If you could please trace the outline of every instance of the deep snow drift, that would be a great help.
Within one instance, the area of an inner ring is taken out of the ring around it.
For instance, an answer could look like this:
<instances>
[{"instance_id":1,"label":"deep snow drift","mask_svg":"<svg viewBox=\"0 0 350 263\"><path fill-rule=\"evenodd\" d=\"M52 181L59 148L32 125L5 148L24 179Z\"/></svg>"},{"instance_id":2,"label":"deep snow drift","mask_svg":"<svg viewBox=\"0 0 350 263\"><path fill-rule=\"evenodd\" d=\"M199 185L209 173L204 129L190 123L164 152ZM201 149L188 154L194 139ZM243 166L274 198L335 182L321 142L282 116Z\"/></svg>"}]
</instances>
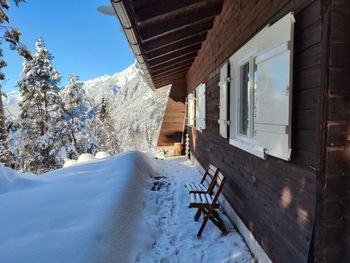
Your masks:
<instances>
[{"instance_id":1,"label":"deep snow drift","mask_svg":"<svg viewBox=\"0 0 350 263\"><path fill-rule=\"evenodd\" d=\"M193 221L195 209L188 209L188 195L184 187L185 182L200 180L200 175L186 158L163 160L156 160L141 152L127 152L117 156L105 157L101 159L88 158L83 162L39 176L29 174L21 175L7 168L0 168L0 262L12 263L17 262L35 263L40 262L70 262L74 263L99 262L251 262L252 258L240 235L236 232L225 216L221 215L229 231L228 235L222 236L220 231L209 221L201 239L197 239L196 234L203 218L198 222Z\"/></svg>"},{"instance_id":2,"label":"deep snow drift","mask_svg":"<svg viewBox=\"0 0 350 263\"><path fill-rule=\"evenodd\" d=\"M24 262L28 263L47 262L53 263L70 262L117 262L112 260L116 254L122 258L132 257L132 247L135 242L138 225L138 219L142 210L143 190L152 172L151 163L146 155L139 152L128 152L114 157L110 157L100 160L94 160L89 163L80 164L50 172L40 176L28 175L24 176L15 174L10 169L0 168L0 184L0 262L13 263Z\"/></svg>"}]
</instances>

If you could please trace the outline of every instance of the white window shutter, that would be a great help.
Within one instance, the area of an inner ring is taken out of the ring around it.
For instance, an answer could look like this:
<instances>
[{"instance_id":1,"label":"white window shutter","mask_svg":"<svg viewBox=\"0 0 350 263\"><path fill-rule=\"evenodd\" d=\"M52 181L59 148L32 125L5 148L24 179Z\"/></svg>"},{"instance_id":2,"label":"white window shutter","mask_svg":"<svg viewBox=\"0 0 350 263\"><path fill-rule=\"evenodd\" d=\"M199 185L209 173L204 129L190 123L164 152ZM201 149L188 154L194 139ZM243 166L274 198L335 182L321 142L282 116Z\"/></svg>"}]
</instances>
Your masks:
<instances>
[{"instance_id":1,"label":"white window shutter","mask_svg":"<svg viewBox=\"0 0 350 263\"><path fill-rule=\"evenodd\" d=\"M197 87L196 92L196 128L200 130L202 130L206 129L206 96L205 92L206 88L205 84L202 83Z\"/></svg>"},{"instance_id":2,"label":"white window shutter","mask_svg":"<svg viewBox=\"0 0 350 263\"><path fill-rule=\"evenodd\" d=\"M220 94L219 111L219 121L218 119L219 125L219 129L220 135L224 138L228 138L228 63L225 63L220 70L220 80L219 85L220 91L219 89Z\"/></svg>"},{"instance_id":3,"label":"white window shutter","mask_svg":"<svg viewBox=\"0 0 350 263\"><path fill-rule=\"evenodd\" d=\"M269 48L261 52L256 58L257 73L256 88L256 105L255 112L254 135L257 144L264 149L266 154L286 160L290 160L291 148L291 113L292 91L293 48L293 41L294 19L291 13L267 29L262 40L266 43L278 43L278 46L265 45ZM272 41L275 36L277 38L275 42Z\"/></svg>"},{"instance_id":4,"label":"white window shutter","mask_svg":"<svg viewBox=\"0 0 350 263\"><path fill-rule=\"evenodd\" d=\"M187 109L188 126L193 126L194 124L194 98L192 93L189 93L187 97Z\"/></svg>"}]
</instances>

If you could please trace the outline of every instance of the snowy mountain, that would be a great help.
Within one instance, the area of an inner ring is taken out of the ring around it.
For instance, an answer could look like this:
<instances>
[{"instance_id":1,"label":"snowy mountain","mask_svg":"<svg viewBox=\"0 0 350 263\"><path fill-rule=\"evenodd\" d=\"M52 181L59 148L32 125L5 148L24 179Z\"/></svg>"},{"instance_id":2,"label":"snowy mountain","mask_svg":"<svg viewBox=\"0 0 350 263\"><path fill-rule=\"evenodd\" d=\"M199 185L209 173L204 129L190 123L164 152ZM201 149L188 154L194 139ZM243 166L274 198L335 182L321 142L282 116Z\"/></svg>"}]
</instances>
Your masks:
<instances>
[{"instance_id":1,"label":"snowy mountain","mask_svg":"<svg viewBox=\"0 0 350 263\"><path fill-rule=\"evenodd\" d=\"M107 75L91 80L84 81L84 87L89 98L94 101L94 105L100 105L103 97L105 99L114 121L115 129L118 139L118 152L129 150L153 151L155 150L160 127L163 117L170 88L164 88L157 91L152 91L143 78L142 72L138 67L136 63L121 72L111 76Z\"/></svg>"},{"instance_id":2,"label":"snowy mountain","mask_svg":"<svg viewBox=\"0 0 350 263\"><path fill-rule=\"evenodd\" d=\"M159 131L165 109L170 88L165 88L156 91L152 91L143 78L142 72L138 67L136 63L121 72L113 75L106 75L90 80L84 81L84 88L92 104L97 107L101 106L102 98L106 100L110 115L113 120L118 143L117 147L119 152L127 150L155 151ZM18 104L21 99L18 91L11 91L4 100L4 107L8 115L18 116L19 111Z\"/></svg>"},{"instance_id":3,"label":"snowy mountain","mask_svg":"<svg viewBox=\"0 0 350 263\"><path fill-rule=\"evenodd\" d=\"M19 110L18 104L21 100L21 97L19 91L15 90L6 94L6 98L5 95L3 98L4 108L6 112L4 113L7 115L14 116L18 116Z\"/></svg>"}]
</instances>

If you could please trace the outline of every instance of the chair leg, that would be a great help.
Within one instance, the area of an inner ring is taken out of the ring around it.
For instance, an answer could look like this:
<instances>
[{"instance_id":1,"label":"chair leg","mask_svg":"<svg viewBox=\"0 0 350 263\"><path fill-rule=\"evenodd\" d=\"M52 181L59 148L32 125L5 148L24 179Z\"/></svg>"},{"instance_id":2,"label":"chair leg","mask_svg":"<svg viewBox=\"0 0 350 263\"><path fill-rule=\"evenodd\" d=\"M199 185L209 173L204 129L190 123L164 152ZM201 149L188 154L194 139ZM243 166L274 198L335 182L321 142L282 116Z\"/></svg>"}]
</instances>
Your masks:
<instances>
[{"instance_id":1,"label":"chair leg","mask_svg":"<svg viewBox=\"0 0 350 263\"><path fill-rule=\"evenodd\" d=\"M228 232L224 224L224 223L214 216L211 215L209 218L221 231L224 234L222 235L226 235Z\"/></svg>"},{"instance_id":2,"label":"chair leg","mask_svg":"<svg viewBox=\"0 0 350 263\"><path fill-rule=\"evenodd\" d=\"M197 237L200 238L203 231L205 227L209 217L206 215L205 216L203 222L197 234Z\"/></svg>"},{"instance_id":3,"label":"chair leg","mask_svg":"<svg viewBox=\"0 0 350 263\"><path fill-rule=\"evenodd\" d=\"M200 217L201 213L201 209L199 207L194 218L194 221L198 221Z\"/></svg>"}]
</instances>

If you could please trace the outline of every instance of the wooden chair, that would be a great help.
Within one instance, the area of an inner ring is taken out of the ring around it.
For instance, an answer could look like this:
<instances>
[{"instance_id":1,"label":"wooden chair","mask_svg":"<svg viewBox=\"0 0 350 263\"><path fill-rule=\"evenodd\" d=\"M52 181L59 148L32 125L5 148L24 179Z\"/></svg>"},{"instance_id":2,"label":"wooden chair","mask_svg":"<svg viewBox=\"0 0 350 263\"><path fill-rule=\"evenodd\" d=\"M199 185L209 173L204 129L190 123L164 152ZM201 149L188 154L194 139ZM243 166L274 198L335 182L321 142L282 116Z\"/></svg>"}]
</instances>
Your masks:
<instances>
[{"instance_id":1,"label":"wooden chair","mask_svg":"<svg viewBox=\"0 0 350 263\"><path fill-rule=\"evenodd\" d=\"M218 173L218 168L211 164L209 164L208 168L205 172L200 182L201 183L194 183L192 182L185 185L185 186L189 192L190 193L210 193L212 192L212 188L216 185L215 184L216 177ZM208 180L206 179L209 177L212 177Z\"/></svg>"},{"instance_id":2,"label":"wooden chair","mask_svg":"<svg viewBox=\"0 0 350 263\"><path fill-rule=\"evenodd\" d=\"M193 220L197 221L202 213L204 214L204 219L202 224L197 234L197 237L200 237L209 219L221 230L224 235L227 235L227 230L215 209L219 208L220 206L218 199L221 193L226 179L223 174L219 171L217 174L213 189L215 193L212 195L207 192L190 193L190 202L189 207L198 209L196 214Z\"/></svg>"}]
</instances>

